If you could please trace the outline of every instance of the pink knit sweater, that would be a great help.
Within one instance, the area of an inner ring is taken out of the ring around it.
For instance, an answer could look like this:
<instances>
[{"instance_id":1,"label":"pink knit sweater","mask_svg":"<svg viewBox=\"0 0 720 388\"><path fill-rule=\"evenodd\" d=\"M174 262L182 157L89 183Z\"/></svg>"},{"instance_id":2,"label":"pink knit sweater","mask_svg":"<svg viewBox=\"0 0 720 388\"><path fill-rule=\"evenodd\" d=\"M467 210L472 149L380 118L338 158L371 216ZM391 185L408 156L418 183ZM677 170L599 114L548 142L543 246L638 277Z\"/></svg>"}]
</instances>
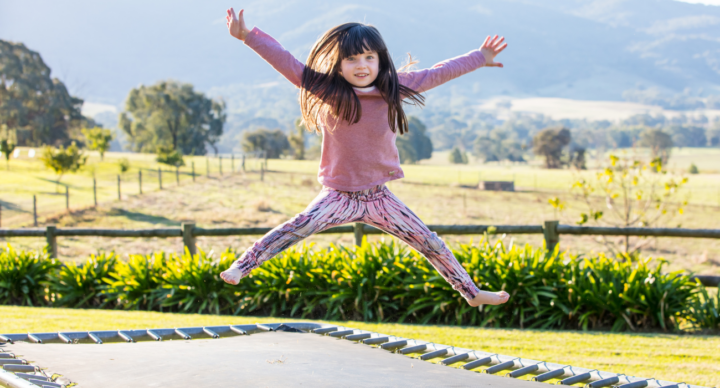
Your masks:
<instances>
[{"instance_id":1,"label":"pink knit sweater","mask_svg":"<svg viewBox=\"0 0 720 388\"><path fill-rule=\"evenodd\" d=\"M317 180L323 185L341 191L361 191L386 182L404 177L400 164L398 151L396 145L396 133L391 130L388 121L388 106L375 86L367 88L354 88L362 106L362 115L359 123L351 124L346 121L337 122L333 117L328 117L326 121L330 127L336 127L332 131L322 128L323 137L321 158ZM443 61L428 69L398 73L400 83L419 92L423 92L483 66L486 61L480 50L476 49L464 55ZM255 26L247 36L244 42L286 78L296 86L300 88L304 65L272 38Z\"/></svg>"}]
</instances>

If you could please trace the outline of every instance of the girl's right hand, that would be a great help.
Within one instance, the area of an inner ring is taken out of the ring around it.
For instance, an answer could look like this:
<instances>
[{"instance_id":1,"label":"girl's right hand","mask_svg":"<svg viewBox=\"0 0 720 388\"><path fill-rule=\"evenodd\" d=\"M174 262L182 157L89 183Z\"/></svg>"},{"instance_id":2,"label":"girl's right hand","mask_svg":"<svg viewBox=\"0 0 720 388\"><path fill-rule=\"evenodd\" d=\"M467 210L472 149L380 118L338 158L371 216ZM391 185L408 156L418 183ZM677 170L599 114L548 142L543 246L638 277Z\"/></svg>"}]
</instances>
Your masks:
<instances>
[{"instance_id":1,"label":"girl's right hand","mask_svg":"<svg viewBox=\"0 0 720 388\"><path fill-rule=\"evenodd\" d=\"M243 13L243 9L236 15L233 8L227 9L227 14L226 18L228 30L231 35L239 40L244 41L246 36L250 31L246 27L244 20Z\"/></svg>"}]
</instances>

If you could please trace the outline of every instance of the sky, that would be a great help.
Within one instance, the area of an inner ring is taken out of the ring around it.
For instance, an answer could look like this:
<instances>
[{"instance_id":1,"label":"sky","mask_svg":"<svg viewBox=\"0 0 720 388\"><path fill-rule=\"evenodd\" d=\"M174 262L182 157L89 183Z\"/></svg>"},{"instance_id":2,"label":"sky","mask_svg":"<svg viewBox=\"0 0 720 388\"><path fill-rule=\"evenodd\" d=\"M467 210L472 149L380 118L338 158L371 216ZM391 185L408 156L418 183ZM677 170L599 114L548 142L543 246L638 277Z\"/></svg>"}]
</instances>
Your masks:
<instances>
[{"instance_id":1,"label":"sky","mask_svg":"<svg viewBox=\"0 0 720 388\"><path fill-rule=\"evenodd\" d=\"M695 4L703 4L707 5L720 6L720 0L676 0L678 1Z\"/></svg>"}]
</instances>

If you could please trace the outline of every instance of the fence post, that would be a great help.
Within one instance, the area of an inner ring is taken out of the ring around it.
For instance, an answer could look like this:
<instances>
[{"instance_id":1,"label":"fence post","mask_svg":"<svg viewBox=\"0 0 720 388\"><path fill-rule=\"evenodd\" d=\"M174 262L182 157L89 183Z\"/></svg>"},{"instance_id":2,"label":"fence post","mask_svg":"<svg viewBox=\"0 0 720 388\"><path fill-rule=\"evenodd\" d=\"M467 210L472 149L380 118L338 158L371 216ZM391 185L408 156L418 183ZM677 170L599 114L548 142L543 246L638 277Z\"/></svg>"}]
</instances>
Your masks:
<instances>
[{"instance_id":1,"label":"fence post","mask_svg":"<svg viewBox=\"0 0 720 388\"><path fill-rule=\"evenodd\" d=\"M260 169L260 180L263 181L264 181L264 166L261 162Z\"/></svg>"},{"instance_id":2,"label":"fence post","mask_svg":"<svg viewBox=\"0 0 720 388\"><path fill-rule=\"evenodd\" d=\"M36 195L33 195L33 214L34 226L36 227L38 226L37 219L37 204Z\"/></svg>"},{"instance_id":3,"label":"fence post","mask_svg":"<svg viewBox=\"0 0 720 388\"><path fill-rule=\"evenodd\" d=\"M192 170L192 179L194 183L195 180L195 166L194 161L191 162Z\"/></svg>"},{"instance_id":4,"label":"fence post","mask_svg":"<svg viewBox=\"0 0 720 388\"><path fill-rule=\"evenodd\" d=\"M162 172L161 168L158 168L158 176L159 190L162 190Z\"/></svg>"},{"instance_id":5,"label":"fence post","mask_svg":"<svg viewBox=\"0 0 720 388\"><path fill-rule=\"evenodd\" d=\"M139 170L138 175L139 190L139 194L142 194L142 170Z\"/></svg>"},{"instance_id":6,"label":"fence post","mask_svg":"<svg viewBox=\"0 0 720 388\"><path fill-rule=\"evenodd\" d=\"M547 250L551 252L555 249L556 246L559 242L559 235L557 232L557 227L560 221L545 221L543 231Z\"/></svg>"},{"instance_id":7,"label":"fence post","mask_svg":"<svg viewBox=\"0 0 720 388\"><path fill-rule=\"evenodd\" d=\"M67 185L65 187L66 211L70 212L69 205L69 189Z\"/></svg>"},{"instance_id":8,"label":"fence post","mask_svg":"<svg viewBox=\"0 0 720 388\"><path fill-rule=\"evenodd\" d=\"M179 166L176 166L176 183L179 187Z\"/></svg>"},{"instance_id":9,"label":"fence post","mask_svg":"<svg viewBox=\"0 0 720 388\"><path fill-rule=\"evenodd\" d=\"M197 254L196 244L196 240L193 232L195 225L194 223L183 223L182 226L183 243L185 248L189 251L191 255Z\"/></svg>"},{"instance_id":10,"label":"fence post","mask_svg":"<svg viewBox=\"0 0 720 388\"><path fill-rule=\"evenodd\" d=\"M231 156L231 174L234 174L235 170L234 169L234 153L232 153Z\"/></svg>"},{"instance_id":11,"label":"fence post","mask_svg":"<svg viewBox=\"0 0 720 388\"><path fill-rule=\"evenodd\" d=\"M361 246L364 234L363 232L364 224L358 222L353 224L353 229L355 240L355 245L357 246Z\"/></svg>"},{"instance_id":12,"label":"fence post","mask_svg":"<svg viewBox=\"0 0 720 388\"><path fill-rule=\"evenodd\" d=\"M241 166L244 173L246 171L245 160L245 155L243 152L242 158L242 162Z\"/></svg>"},{"instance_id":13,"label":"fence post","mask_svg":"<svg viewBox=\"0 0 720 388\"><path fill-rule=\"evenodd\" d=\"M121 178L119 174L117 176L117 187L118 199L120 202L121 198Z\"/></svg>"},{"instance_id":14,"label":"fence post","mask_svg":"<svg viewBox=\"0 0 720 388\"><path fill-rule=\"evenodd\" d=\"M47 244L48 254L50 258L57 258L57 247L56 230L56 226L51 225L46 227L46 238Z\"/></svg>"},{"instance_id":15,"label":"fence post","mask_svg":"<svg viewBox=\"0 0 720 388\"><path fill-rule=\"evenodd\" d=\"M94 206L97 207L97 190L96 179L94 175L93 178L93 190Z\"/></svg>"},{"instance_id":16,"label":"fence post","mask_svg":"<svg viewBox=\"0 0 720 388\"><path fill-rule=\"evenodd\" d=\"M222 177L223 172L222 171L222 156L219 156L219 173Z\"/></svg>"}]
</instances>

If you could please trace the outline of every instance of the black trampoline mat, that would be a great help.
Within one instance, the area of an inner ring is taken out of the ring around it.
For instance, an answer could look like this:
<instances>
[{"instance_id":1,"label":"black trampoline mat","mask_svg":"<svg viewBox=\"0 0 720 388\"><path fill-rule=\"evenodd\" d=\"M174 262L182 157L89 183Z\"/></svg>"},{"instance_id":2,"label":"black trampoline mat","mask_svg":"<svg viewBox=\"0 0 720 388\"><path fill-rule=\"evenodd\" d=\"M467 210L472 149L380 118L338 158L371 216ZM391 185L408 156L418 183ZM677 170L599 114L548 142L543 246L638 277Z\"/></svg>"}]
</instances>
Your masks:
<instances>
[{"instance_id":1,"label":"black trampoline mat","mask_svg":"<svg viewBox=\"0 0 720 388\"><path fill-rule=\"evenodd\" d=\"M154 342L91 344L39 344L20 342L3 346L3 351L10 351L51 373L58 373L78 384L78 388L97 387L291 387L299 386L320 387L540 387L546 384L491 375L434 364L350 341L308 333L271 332L261 334L213 339L173 340Z\"/></svg>"}]
</instances>

